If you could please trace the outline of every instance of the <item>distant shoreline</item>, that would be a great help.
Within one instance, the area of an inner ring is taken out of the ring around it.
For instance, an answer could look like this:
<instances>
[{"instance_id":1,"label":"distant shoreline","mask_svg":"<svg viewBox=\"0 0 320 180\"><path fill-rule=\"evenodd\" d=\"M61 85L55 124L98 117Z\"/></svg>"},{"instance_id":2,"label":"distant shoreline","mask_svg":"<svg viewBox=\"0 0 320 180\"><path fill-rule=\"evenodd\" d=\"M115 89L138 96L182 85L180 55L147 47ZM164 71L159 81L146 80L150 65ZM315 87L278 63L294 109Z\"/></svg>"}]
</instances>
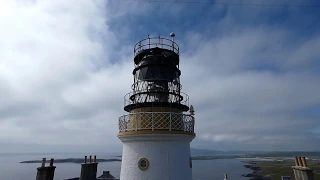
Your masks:
<instances>
[{"instance_id":1,"label":"distant shoreline","mask_svg":"<svg viewBox=\"0 0 320 180\"><path fill-rule=\"evenodd\" d=\"M243 156L195 156L190 158L192 158L192 160L207 160L222 159L234 159L242 157Z\"/></svg>"},{"instance_id":2,"label":"distant shoreline","mask_svg":"<svg viewBox=\"0 0 320 180\"><path fill-rule=\"evenodd\" d=\"M254 155L226 155L206 156L195 156L191 157L193 161L194 160L206 160L225 159L253 159L256 161L280 161L292 159L291 157L285 157L269 156L265 154L264 155L258 154ZM83 163L83 158L66 158L64 159L55 159L55 163ZM97 159L97 162L121 162L122 160L121 161L122 156L113 156L117 158L103 159ZM41 160L29 160L27 161L23 161L19 163L41 163ZM46 161L49 162L49 160Z\"/></svg>"},{"instance_id":3,"label":"distant shoreline","mask_svg":"<svg viewBox=\"0 0 320 180\"><path fill-rule=\"evenodd\" d=\"M249 156L195 156L191 158L193 159L191 160L206 160L223 159L233 159L242 158L246 158ZM54 163L83 163L83 158L66 158L64 159L55 159ZM114 156L118 158L104 159L97 159L97 162L101 163L102 162L120 162L123 160L119 159L123 156ZM41 160L28 160L26 161L22 161L18 163L41 163ZM49 162L49 160L45 161L48 162Z\"/></svg>"},{"instance_id":4,"label":"distant shoreline","mask_svg":"<svg viewBox=\"0 0 320 180\"><path fill-rule=\"evenodd\" d=\"M65 159L55 159L54 162L57 163L78 163L76 164L82 163L84 162L83 158L67 158ZM97 159L97 162L101 163L102 162L120 162L123 160L119 159L113 158L115 159ZM27 160L29 161L24 161L18 163L40 163L43 161L41 160ZM45 161L48 163L49 161L50 160Z\"/></svg>"}]
</instances>

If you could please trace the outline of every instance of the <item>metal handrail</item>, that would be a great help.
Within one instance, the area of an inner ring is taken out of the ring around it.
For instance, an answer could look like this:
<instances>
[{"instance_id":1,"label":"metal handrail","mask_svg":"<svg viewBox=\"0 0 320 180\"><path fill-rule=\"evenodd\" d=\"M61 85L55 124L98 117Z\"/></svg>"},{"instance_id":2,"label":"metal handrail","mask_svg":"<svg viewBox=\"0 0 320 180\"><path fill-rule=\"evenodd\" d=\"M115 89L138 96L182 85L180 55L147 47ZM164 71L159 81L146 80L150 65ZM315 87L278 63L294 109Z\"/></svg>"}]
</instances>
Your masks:
<instances>
[{"instance_id":1,"label":"metal handrail","mask_svg":"<svg viewBox=\"0 0 320 180\"><path fill-rule=\"evenodd\" d=\"M194 127L195 119L192 115L188 114L177 113L169 112L140 112L138 113L132 113L119 117L119 132L135 131L144 130L168 130L170 131L175 130L187 132L194 132Z\"/></svg>"},{"instance_id":2,"label":"metal handrail","mask_svg":"<svg viewBox=\"0 0 320 180\"><path fill-rule=\"evenodd\" d=\"M160 93L156 91L152 92L146 91L140 91L138 92L131 92L127 93L124 97L124 106L132 105L132 104L150 102L155 102L151 97L150 95L148 99L148 94L153 93ZM173 93L171 92L167 92L169 95L168 103L177 103L188 106L189 108L189 96L185 93L181 92L178 94ZM134 95L139 95L137 94L141 95L140 100L131 100L130 97ZM180 100L180 97L182 97L182 100Z\"/></svg>"},{"instance_id":3,"label":"metal handrail","mask_svg":"<svg viewBox=\"0 0 320 180\"><path fill-rule=\"evenodd\" d=\"M134 47L134 56L136 56L140 51L157 47L170 50L178 54L179 56L179 48L178 44L171 40L166 38L158 37L149 37L147 38L142 40L137 43L136 44Z\"/></svg>"}]
</instances>

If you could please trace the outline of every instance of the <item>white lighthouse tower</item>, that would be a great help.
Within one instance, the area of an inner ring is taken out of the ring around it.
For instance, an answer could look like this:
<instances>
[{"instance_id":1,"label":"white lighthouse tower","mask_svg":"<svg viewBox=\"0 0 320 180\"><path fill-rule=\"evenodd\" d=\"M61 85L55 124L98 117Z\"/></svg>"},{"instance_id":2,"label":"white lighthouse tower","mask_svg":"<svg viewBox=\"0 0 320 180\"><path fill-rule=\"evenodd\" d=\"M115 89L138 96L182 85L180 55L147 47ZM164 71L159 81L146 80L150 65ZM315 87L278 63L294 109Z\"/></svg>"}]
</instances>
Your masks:
<instances>
[{"instance_id":1,"label":"white lighthouse tower","mask_svg":"<svg viewBox=\"0 0 320 180\"><path fill-rule=\"evenodd\" d=\"M157 37L153 38L149 37L137 43L134 48L134 62L135 66L133 71L134 81L132 88L133 92L129 93L125 96L125 105L124 109L129 114L119 117L119 129L118 138L123 142L123 149L120 180L192 180L192 164L190 152L190 142L195 138L194 127L194 111L191 105L189 113L183 113L189 111L189 99L187 95L181 92L179 61L179 47L174 41L174 33L170 33L171 39Z\"/></svg>"}]
</instances>

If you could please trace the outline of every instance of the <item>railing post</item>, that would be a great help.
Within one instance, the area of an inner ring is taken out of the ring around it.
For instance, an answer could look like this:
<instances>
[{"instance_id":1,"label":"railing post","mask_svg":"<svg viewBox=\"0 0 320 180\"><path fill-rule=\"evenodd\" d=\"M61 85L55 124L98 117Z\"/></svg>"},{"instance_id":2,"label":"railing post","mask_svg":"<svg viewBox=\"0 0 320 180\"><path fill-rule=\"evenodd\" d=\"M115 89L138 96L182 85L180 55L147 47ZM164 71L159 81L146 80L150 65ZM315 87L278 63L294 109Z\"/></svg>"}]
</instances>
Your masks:
<instances>
[{"instance_id":1,"label":"railing post","mask_svg":"<svg viewBox=\"0 0 320 180\"><path fill-rule=\"evenodd\" d=\"M121 129L120 131L122 132L123 131L127 131L128 130L127 127L126 118L125 120L126 116L125 115L120 118L119 119L119 126L121 126L120 130Z\"/></svg>"},{"instance_id":2,"label":"railing post","mask_svg":"<svg viewBox=\"0 0 320 180\"><path fill-rule=\"evenodd\" d=\"M190 124L189 119L188 121L189 116L185 115L183 115L182 118L183 123L184 127L183 127L185 132L189 132L189 127L188 127Z\"/></svg>"},{"instance_id":3,"label":"railing post","mask_svg":"<svg viewBox=\"0 0 320 180\"><path fill-rule=\"evenodd\" d=\"M148 34L148 38L149 44L148 43L149 46L149 50L150 48L150 36Z\"/></svg>"},{"instance_id":4,"label":"railing post","mask_svg":"<svg viewBox=\"0 0 320 180\"><path fill-rule=\"evenodd\" d=\"M151 119L152 123L151 121L152 131L154 131L154 114L155 113L151 112Z\"/></svg>"},{"instance_id":5,"label":"railing post","mask_svg":"<svg viewBox=\"0 0 320 180\"><path fill-rule=\"evenodd\" d=\"M181 117L183 126L183 131L186 132L186 122L184 121L185 115L183 113Z\"/></svg>"},{"instance_id":6,"label":"railing post","mask_svg":"<svg viewBox=\"0 0 320 180\"><path fill-rule=\"evenodd\" d=\"M193 133L194 131L195 121L193 116L190 117L192 117L191 121L192 119L192 129L191 127Z\"/></svg>"},{"instance_id":7,"label":"railing post","mask_svg":"<svg viewBox=\"0 0 320 180\"><path fill-rule=\"evenodd\" d=\"M134 119L136 123L136 130L135 131L139 130L138 129L138 122L136 116L138 114L134 114Z\"/></svg>"},{"instance_id":8,"label":"railing post","mask_svg":"<svg viewBox=\"0 0 320 180\"><path fill-rule=\"evenodd\" d=\"M121 132L121 121L120 120L121 116L118 120L118 124L119 132Z\"/></svg>"},{"instance_id":9,"label":"railing post","mask_svg":"<svg viewBox=\"0 0 320 180\"><path fill-rule=\"evenodd\" d=\"M163 44L163 39L160 39L161 43L161 47L163 48L164 42Z\"/></svg>"},{"instance_id":10,"label":"railing post","mask_svg":"<svg viewBox=\"0 0 320 180\"><path fill-rule=\"evenodd\" d=\"M169 127L169 131L171 131L172 119L172 113L170 113L170 118Z\"/></svg>"},{"instance_id":11,"label":"railing post","mask_svg":"<svg viewBox=\"0 0 320 180\"><path fill-rule=\"evenodd\" d=\"M173 52L175 52L174 43L172 40L172 48Z\"/></svg>"}]
</instances>

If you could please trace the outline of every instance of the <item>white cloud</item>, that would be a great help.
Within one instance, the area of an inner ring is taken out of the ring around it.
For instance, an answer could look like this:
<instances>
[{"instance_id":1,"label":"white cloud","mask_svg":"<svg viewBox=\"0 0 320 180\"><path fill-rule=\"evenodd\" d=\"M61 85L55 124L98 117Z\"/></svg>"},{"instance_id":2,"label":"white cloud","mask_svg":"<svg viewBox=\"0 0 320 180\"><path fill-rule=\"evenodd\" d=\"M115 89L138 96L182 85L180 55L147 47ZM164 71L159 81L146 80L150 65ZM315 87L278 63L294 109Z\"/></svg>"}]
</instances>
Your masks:
<instances>
[{"instance_id":1,"label":"white cloud","mask_svg":"<svg viewBox=\"0 0 320 180\"><path fill-rule=\"evenodd\" d=\"M233 34L222 35L217 38L202 39L200 35L194 32L190 42L185 48L189 51L182 58L183 89L189 93L196 112L196 130L198 135L197 139L205 141L239 143L243 142L247 145L255 143L265 146L270 143L275 147L291 150L286 145L291 143L293 149L304 149L308 147L291 141L295 138L309 143L313 140L319 141L317 137L303 133L314 127L320 127L319 120L303 112L309 107L315 106L320 103L320 84L318 83L319 73L309 69L319 56L318 51L315 45L320 42L317 35L296 41L290 30L263 28L253 28ZM245 144L239 144L239 148L243 148Z\"/></svg>"},{"instance_id":2,"label":"white cloud","mask_svg":"<svg viewBox=\"0 0 320 180\"><path fill-rule=\"evenodd\" d=\"M101 142L113 131L113 142L116 138L117 112L121 112L122 100L123 95L129 88L129 63L111 64L111 57L118 42L112 31L108 30L106 11L103 1L83 1L36 1L32 2L6 1L0 16L0 33L0 85L1 89L0 100L0 122L3 128L8 130L0 132L1 140L6 141L58 144L89 144ZM128 60L123 55L119 60ZM119 82L119 78L124 80Z\"/></svg>"},{"instance_id":3,"label":"white cloud","mask_svg":"<svg viewBox=\"0 0 320 180\"><path fill-rule=\"evenodd\" d=\"M128 92L133 81L132 73L133 65L132 42L126 38L138 36L131 29L145 27L140 25L132 27L127 24L128 17L150 18L147 14L156 9L163 13L166 7L160 8L156 5L125 1L118 2L97 0L58 1L4 1L0 9L0 83L0 143L4 142L61 145L83 145L87 144L115 149L122 145L117 138L117 118L123 114L123 96ZM177 39L182 50L181 62L183 90L189 94L196 111L196 129L197 137L194 144L214 144L206 148L215 148L215 144L223 143L223 147L244 150L246 146L253 145L258 149L265 147L301 149L301 144L311 145L320 138L303 132L320 125L318 120L302 113L303 109L320 103L319 73L307 69L319 59L318 45L320 41L317 34L308 37L296 39L293 31L287 29L264 25L242 29L241 25L234 24L232 29L227 22L233 22L234 13L229 12L218 24L220 29L225 31L220 35L211 37L205 34L185 31L188 36L187 41L181 37ZM170 9L168 14L177 16L184 11L180 9L176 11ZM111 27L110 22L118 21L117 27ZM293 139L304 141L300 144ZM222 9L215 9L219 14ZM313 149L320 148L313 145Z\"/></svg>"}]
</instances>

